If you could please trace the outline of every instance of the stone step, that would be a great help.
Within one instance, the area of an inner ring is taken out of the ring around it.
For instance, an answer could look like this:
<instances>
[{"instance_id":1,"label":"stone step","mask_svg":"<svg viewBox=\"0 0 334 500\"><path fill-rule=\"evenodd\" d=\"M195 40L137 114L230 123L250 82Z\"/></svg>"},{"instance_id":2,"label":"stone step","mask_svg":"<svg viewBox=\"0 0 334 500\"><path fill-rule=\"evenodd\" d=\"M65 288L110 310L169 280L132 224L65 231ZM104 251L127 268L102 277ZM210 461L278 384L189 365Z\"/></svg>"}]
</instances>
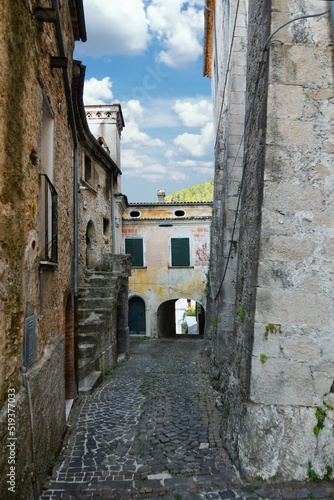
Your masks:
<instances>
[{"instance_id":1,"label":"stone step","mask_svg":"<svg viewBox=\"0 0 334 500\"><path fill-rule=\"evenodd\" d=\"M97 333L104 328L105 323L104 319L100 321L91 322L87 321L82 321L78 323L78 335L82 334L95 332Z\"/></svg>"},{"instance_id":2,"label":"stone step","mask_svg":"<svg viewBox=\"0 0 334 500\"><path fill-rule=\"evenodd\" d=\"M110 297L115 295L115 287L113 286L107 285L109 286L102 286L104 287L97 286L93 286L79 287L78 293L79 299L79 304L82 299L90 297Z\"/></svg>"},{"instance_id":3,"label":"stone step","mask_svg":"<svg viewBox=\"0 0 334 500\"><path fill-rule=\"evenodd\" d=\"M95 274L87 275L87 273L84 277L84 282L86 285L93 286L107 286L114 285L117 281L118 278L113 275L113 273L98 273L100 274L93 273Z\"/></svg>"},{"instance_id":4,"label":"stone step","mask_svg":"<svg viewBox=\"0 0 334 500\"><path fill-rule=\"evenodd\" d=\"M96 296L90 297L81 298L79 302L79 311L89 309L95 310L102 309L108 309L113 307L114 303L114 299L110 297L102 297L98 296L94 295Z\"/></svg>"},{"instance_id":5,"label":"stone step","mask_svg":"<svg viewBox=\"0 0 334 500\"><path fill-rule=\"evenodd\" d=\"M92 358L94 355L96 351L96 343L79 343L78 348L78 355L79 359L86 358Z\"/></svg>"},{"instance_id":6,"label":"stone step","mask_svg":"<svg viewBox=\"0 0 334 500\"><path fill-rule=\"evenodd\" d=\"M78 387L79 394L83 395L86 394L91 394L93 391L98 385L102 380L102 372L98 371L93 371L86 375L85 377L79 384L79 389Z\"/></svg>"},{"instance_id":7,"label":"stone step","mask_svg":"<svg viewBox=\"0 0 334 500\"><path fill-rule=\"evenodd\" d=\"M90 323L92 324L96 323L100 323L104 321L108 314L110 314L110 308L83 309L79 308L78 313L78 317L79 323L84 322Z\"/></svg>"},{"instance_id":8,"label":"stone step","mask_svg":"<svg viewBox=\"0 0 334 500\"><path fill-rule=\"evenodd\" d=\"M81 332L79 328L78 337L79 346L82 342L82 344L93 344L97 342L98 333L93 331L87 332Z\"/></svg>"},{"instance_id":9,"label":"stone step","mask_svg":"<svg viewBox=\"0 0 334 500\"><path fill-rule=\"evenodd\" d=\"M82 358L78 359L78 371L79 381L83 380L88 374L96 370L96 366L95 359L93 358Z\"/></svg>"}]
</instances>

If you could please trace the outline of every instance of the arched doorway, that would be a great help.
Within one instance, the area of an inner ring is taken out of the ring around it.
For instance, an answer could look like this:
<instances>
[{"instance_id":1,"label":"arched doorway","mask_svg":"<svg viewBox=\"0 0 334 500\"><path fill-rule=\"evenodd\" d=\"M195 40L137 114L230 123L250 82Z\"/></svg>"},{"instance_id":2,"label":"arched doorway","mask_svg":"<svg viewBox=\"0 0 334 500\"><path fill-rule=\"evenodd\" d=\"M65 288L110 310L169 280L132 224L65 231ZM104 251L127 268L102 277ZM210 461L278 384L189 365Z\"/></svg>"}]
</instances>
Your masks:
<instances>
[{"instance_id":1,"label":"arched doorway","mask_svg":"<svg viewBox=\"0 0 334 500\"><path fill-rule=\"evenodd\" d=\"M202 337L204 333L205 313L203 306L200 303L188 298L174 299L161 303L157 312L157 324L159 337L177 337L183 335Z\"/></svg>"},{"instance_id":2,"label":"arched doorway","mask_svg":"<svg viewBox=\"0 0 334 500\"><path fill-rule=\"evenodd\" d=\"M136 296L129 299L128 323L129 327L129 335L146 335L146 319L145 302L139 297Z\"/></svg>"},{"instance_id":3,"label":"arched doorway","mask_svg":"<svg viewBox=\"0 0 334 500\"><path fill-rule=\"evenodd\" d=\"M76 389L75 374L74 363L75 359L74 348L74 330L73 311L72 298L71 294L69 294L66 301L65 312L65 337L64 356L65 354L64 366L65 388L66 410L66 416L68 416L73 400L76 396L77 391Z\"/></svg>"},{"instance_id":4,"label":"arched doorway","mask_svg":"<svg viewBox=\"0 0 334 500\"><path fill-rule=\"evenodd\" d=\"M95 228L94 224L92 220L90 220L87 225L86 232L86 265L87 269L92 269L93 267L94 269L96 256L95 255Z\"/></svg>"}]
</instances>

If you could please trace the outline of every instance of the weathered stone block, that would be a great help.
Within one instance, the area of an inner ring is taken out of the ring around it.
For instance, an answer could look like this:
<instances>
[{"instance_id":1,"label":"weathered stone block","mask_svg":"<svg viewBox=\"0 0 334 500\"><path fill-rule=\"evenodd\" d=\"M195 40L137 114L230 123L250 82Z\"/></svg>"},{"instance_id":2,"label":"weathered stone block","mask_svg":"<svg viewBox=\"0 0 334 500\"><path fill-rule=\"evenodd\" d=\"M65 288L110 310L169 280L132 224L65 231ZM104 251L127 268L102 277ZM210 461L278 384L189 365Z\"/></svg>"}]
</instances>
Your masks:
<instances>
[{"instance_id":1,"label":"weathered stone block","mask_svg":"<svg viewBox=\"0 0 334 500\"><path fill-rule=\"evenodd\" d=\"M290 85L283 85L278 84L274 85L269 85L268 90L268 109L271 119L274 117L286 119L291 118L301 118L303 114L304 102L303 104L304 90L302 86Z\"/></svg>"},{"instance_id":2,"label":"weathered stone block","mask_svg":"<svg viewBox=\"0 0 334 500\"><path fill-rule=\"evenodd\" d=\"M291 479L304 480L308 479L307 471L310 463L319 476L323 477L326 472L326 466L333 466L334 446L332 437L333 433L333 412L327 411L324 427L316 439L313 429L317 422L315 415L316 407L306 407L280 406L272 405L268 406L249 404L242 424L240 428L239 441L239 457L242 470L249 476L254 477L260 475L265 479L274 478L287 480Z\"/></svg>"},{"instance_id":3,"label":"weathered stone block","mask_svg":"<svg viewBox=\"0 0 334 500\"><path fill-rule=\"evenodd\" d=\"M297 261L299 262L311 256L317 247L316 242L308 239L287 237L282 235L278 236L273 235L264 239L261 246L262 251L260 256L270 260L287 261Z\"/></svg>"},{"instance_id":4,"label":"weathered stone block","mask_svg":"<svg viewBox=\"0 0 334 500\"><path fill-rule=\"evenodd\" d=\"M252 361L251 390L250 399L254 402L266 405L274 404L281 405L298 405L309 406L313 404L314 387L310 367L306 364L291 362L287 360L270 357L264 362L257 356L253 356Z\"/></svg>"},{"instance_id":5,"label":"weathered stone block","mask_svg":"<svg viewBox=\"0 0 334 500\"><path fill-rule=\"evenodd\" d=\"M290 184L286 183L279 184L270 182L266 182L264 188L264 207L285 211L290 210L303 210L308 212L314 210L321 210L323 207L323 203L324 199L322 193L318 189L305 185Z\"/></svg>"},{"instance_id":6,"label":"weathered stone block","mask_svg":"<svg viewBox=\"0 0 334 500\"><path fill-rule=\"evenodd\" d=\"M292 324L301 325L305 324L314 325L326 325L330 320L329 309L325 296L310 294L294 291L279 291L259 288L257 292L257 304L255 318L257 322L265 323L269 315L271 322L281 324Z\"/></svg>"},{"instance_id":7,"label":"weathered stone block","mask_svg":"<svg viewBox=\"0 0 334 500\"><path fill-rule=\"evenodd\" d=\"M297 336L287 337L282 340L282 353L287 359L299 361L308 361L312 360L315 361L321 359L321 350L314 339L303 336L295 335Z\"/></svg>"}]
</instances>

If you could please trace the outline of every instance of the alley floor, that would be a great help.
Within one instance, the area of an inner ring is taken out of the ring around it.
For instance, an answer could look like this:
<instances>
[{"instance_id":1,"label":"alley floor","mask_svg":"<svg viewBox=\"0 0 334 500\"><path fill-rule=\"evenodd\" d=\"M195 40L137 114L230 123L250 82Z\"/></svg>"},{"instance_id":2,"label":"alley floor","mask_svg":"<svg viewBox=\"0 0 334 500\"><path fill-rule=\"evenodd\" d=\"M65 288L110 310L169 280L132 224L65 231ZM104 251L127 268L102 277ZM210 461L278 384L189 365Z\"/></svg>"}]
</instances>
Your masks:
<instances>
[{"instance_id":1,"label":"alley floor","mask_svg":"<svg viewBox=\"0 0 334 500\"><path fill-rule=\"evenodd\" d=\"M58 462L45 486L41 499L94 499L116 500L144 498L155 499L162 497L175 500L198 499L321 499L334 498L334 483L300 483L276 485L259 482L251 483L242 481L224 449L219 434L219 413L215 406L216 394L210 386L208 360L203 353L205 341L194 338L188 339L131 341L131 358L116 369L92 395L80 397L76 402L70 416L69 427Z\"/></svg>"}]
</instances>

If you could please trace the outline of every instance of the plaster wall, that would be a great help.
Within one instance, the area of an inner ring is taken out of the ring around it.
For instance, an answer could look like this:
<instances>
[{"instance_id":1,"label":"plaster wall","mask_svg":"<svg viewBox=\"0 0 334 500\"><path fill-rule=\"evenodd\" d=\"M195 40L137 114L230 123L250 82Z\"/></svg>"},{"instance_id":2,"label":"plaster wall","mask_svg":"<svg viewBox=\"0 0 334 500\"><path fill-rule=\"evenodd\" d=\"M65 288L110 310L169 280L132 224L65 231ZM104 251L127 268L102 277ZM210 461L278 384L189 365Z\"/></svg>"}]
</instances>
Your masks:
<instances>
[{"instance_id":1,"label":"plaster wall","mask_svg":"<svg viewBox=\"0 0 334 500\"><path fill-rule=\"evenodd\" d=\"M209 250L210 242L210 222L211 208L210 203L196 206L155 205L129 207L123 216L123 238L142 238L144 246L144 266L140 268L133 268L129 280L129 296L139 296L145 301L146 315L147 335L158 336L157 312L160 305L164 302L181 298L189 298L201 303L205 309ZM190 242L190 267L171 267L171 238L188 238ZM187 219L178 220L173 213L180 209L185 209ZM135 209L139 210L142 218L129 220L129 212ZM158 227L161 220L171 217L172 227Z\"/></svg>"}]
</instances>

